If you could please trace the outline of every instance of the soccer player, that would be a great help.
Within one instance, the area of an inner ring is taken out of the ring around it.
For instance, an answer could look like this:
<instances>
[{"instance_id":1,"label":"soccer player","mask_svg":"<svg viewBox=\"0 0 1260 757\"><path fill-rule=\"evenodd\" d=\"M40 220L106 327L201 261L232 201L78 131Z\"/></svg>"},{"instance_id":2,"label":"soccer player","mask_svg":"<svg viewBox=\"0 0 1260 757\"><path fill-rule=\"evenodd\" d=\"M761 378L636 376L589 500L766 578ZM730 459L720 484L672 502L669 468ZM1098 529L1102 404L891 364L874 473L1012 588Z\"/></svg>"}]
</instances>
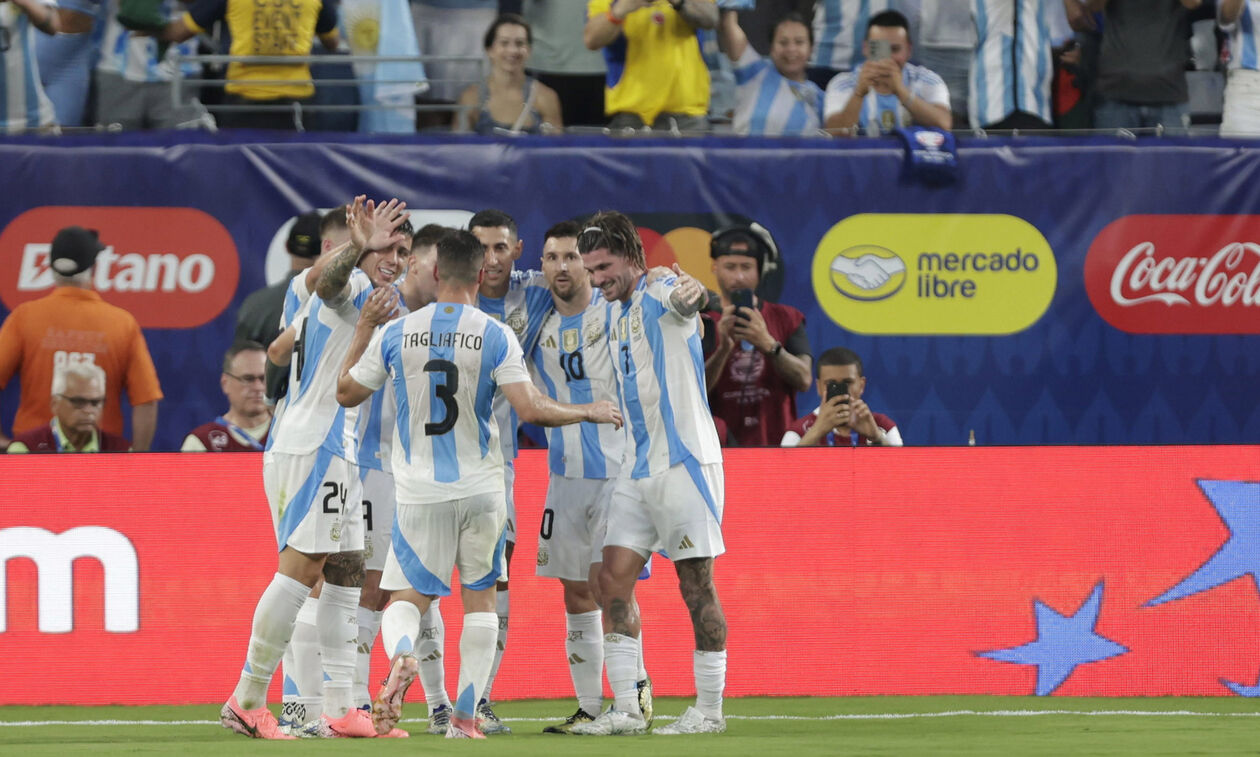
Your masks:
<instances>
[{"instance_id":1,"label":"soccer player","mask_svg":"<svg viewBox=\"0 0 1260 757\"><path fill-rule=\"evenodd\" d=\"M621 424L621 415L611 401L568 406L546 398L530 383L520 347L512 331L476 308L485 254L483 244L469 232L453 231L439 240L437 268L438 300L372 334L379 300L373 302L360 320L338 384L337 400L345 406L357 406L388 381L399 405L393 458L398 500L394 535L380 586L393 594L382 621L382 638L391 656L391 673L372 706L377 733L388 733L400 719L403 696L418 672L414 651L422 614L433 596L448 596L452 567L459 566L464 609L460 676L448 738L485 738L477 726L477 708L493 661L498 622L493 610L505 538L506 505L498 427L491 416L491 399L500 390L524 420L547 426L587 422Z\"/></svg>"},{"instance_id":2,"label":"soccer player","mask_svg":"<svg viewBox=\"0 0 1260 757\"><path fill-rule=\"evenodd\" d=\"M706 400L699 309L706 296L702 286L691 277L647 281L642 243L631 220L618 212L596 213L578 238L579 251L593 283L610 303L611 355L620 383L622 406L626 419L626 451L610 508L598 581L603 610L605 667L616 703L592 722L575 725L571 733L593 735L644 733L647 726L636 697L636 667L639 654L640 617L633 596L635 582L651 551L664 550L676 566L682 596L692 620L696 646L693 661L697 699L675 723L654 730L661 735L725 731L722 703L726 664L726 623L713 581L713 559L725 551L720 525L724 496L720 446Z\"/></svg>"},{"instance_id":3,"label":"soccer player","mask_svg":"<svg viewBox=\"0 0 1260 757\"><path fill-rule=\"evenodd\" d=\"M602 701L603 637L596 580L600 566L608 506L624 450L624 436L605 425L584 424L552 428L548 437L550 478L540 530L536 574L561 580L566 614L565 652L578 701L578 710L562 723L546 727L543 732L566 734L578 723L591 721L600 713ZM608 346L608 303L593 290L576 243L582 227L570 220L555 225L544 234L542 271L552 295L555 309L545 318L536 345L530 356L537 383L556 401L582 402L600 398L618 402L617 381ZM637 680L645 722L651 719L651 685L641 662Z\"/></svg>"},{"instance_id":4,"label":"soccer player","mask_svg":"<svg viewBox=\"0 0 1260 757\"><path fill-rule=\"evenodd\" d=\"M544 317L551 311L551 296L541 273L534 271L521 272L514 269L514 262L522 255L523 245L515 222L507 213L489 208L477 213L469 220L469 229L482 243L486 250L485 273L479 290L478 307L512 329L525 354L531 352ZM505 569L495 597L499 628L495 657L479 710L483 731L489 735L511 733L510 728L495 715L490 704L493 683L504 656L509 624L509 590L507 566L512 557L516 540L516 522L514 500L514 461L518 452L517 435L519 420L507 399L500 395L494 398L493 411L499 427L499 440L502 448L508 513L506 530Z\"/></svg>"},{"instance_id":5,"label":"soccer player","mask_svg":"<svg viewBox=\"0 0 1260 757\"><path fill-rule=\"evenodd\" d=\"M406 250L411 238L403 204L394 199L379 206L357 197L349 212L352 241L323 266L312 296L296 320L298 336L290 373L288 407L273 428L264 457L264 485L273 513L279 549L279 568L257 604L246 660L236 689L220 713L223 726L249 737L273 739L294 738L282 732L264 702L268 685L293 632L298 612L321 575L325 580L318 603L317 622L325 680L319 734L370 738L376 733L366 712L353 707L352 692L355 665L356 613L362 579L363 536L353 438L355 415L338 407L335 398L339 364L355 331L358 314L374 287L386 287L384 295L397 297L390 285L400 270L399 249Z\"/></svg>"}]
</instances>

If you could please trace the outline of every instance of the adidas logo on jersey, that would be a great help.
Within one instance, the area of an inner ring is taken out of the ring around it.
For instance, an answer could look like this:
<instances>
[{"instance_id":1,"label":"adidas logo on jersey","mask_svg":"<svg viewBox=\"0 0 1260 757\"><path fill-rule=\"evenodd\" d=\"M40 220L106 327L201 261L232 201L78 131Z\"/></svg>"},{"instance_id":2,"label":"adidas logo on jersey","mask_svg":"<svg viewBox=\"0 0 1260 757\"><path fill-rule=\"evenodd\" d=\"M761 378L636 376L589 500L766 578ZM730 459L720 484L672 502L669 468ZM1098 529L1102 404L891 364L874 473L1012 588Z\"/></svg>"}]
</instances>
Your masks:
<instances>
[{"instance_id":1,"label":"adidas logo on jersey","mask_svg":"<svg viewBox=\"0 0 1260 757\"><path fill-rule=\"evenodd\" d=\"M431 653L425 657L421 659L421 662L434 662L439 660L442 658L442 654L440 650L436 650Z\"/></svg>"},{"instance_id":2,"label":"adidas logo on jersey","mask_svg":"<svg viewBox=\"0 0 1260 757\"><path fill-rule=\"evenodd\" d=\"M694 548L694 544L688 535L684 535L677 549L680 550Z\"/></svg>"}]
</instances>

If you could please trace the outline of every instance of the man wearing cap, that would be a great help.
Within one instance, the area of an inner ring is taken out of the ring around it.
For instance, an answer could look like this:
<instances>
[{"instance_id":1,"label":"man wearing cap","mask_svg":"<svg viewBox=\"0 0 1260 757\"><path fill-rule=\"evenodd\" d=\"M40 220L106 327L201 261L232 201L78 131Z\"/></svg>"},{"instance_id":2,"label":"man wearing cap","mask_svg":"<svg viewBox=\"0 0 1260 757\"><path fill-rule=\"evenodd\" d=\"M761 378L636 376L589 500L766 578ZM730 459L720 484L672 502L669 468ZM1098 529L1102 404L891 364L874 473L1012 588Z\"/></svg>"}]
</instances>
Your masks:
<instances>
[{"instance_id":1,"label":"man wearing cap","mask_svg":"<svg viewBox=\"0 0 1260 757\"><path fill-rule=\"evenodd\" d=\"M321 251L321 214L313 209L297 217L290 230L286 245L291 263L289 274L281 281L254 292L247 296L238 312L235 339L256 342L266 348L280 333L281 316L286 293L293 278L311 267Z\"/></svg>"},{"instance_id":2,"label":"man wearing cap","mask_svg":"<svg viewBox=\"0 0 1260 757\"><path fill-rule=\"evenodd\" d=\"M73 363L87 363L100 367L105 372L104 401L99 423L100 430L117 435L123 434L121 395L125 388L131 407L133 450L148 451L157 426L157 402L163 397L154 365L138 323L129 312L105 302L91 287L96 256L104 248L95 231L72 225L58 232L51 245L50 265L55 289L45 297L18 305L0 327L0 387L20 371L21 390L19 406L12 426L15 435L44 426L48 420L47 392L53 384L54 368ZM0 432L0 447L6 447L10 440Z\"/></svg>"},{"instance_id":3,"label":"man wearing cap","mask_svg":"<svg viewBox=\"0 0 1260 757\"><path fill-rule=\"evenodd\" d=\"M786 429L796 418L795 394L811 387L811 355L802 312L789 306L768 302L753 294L758 287L767 256L774 246L765 228L757 224L731 227L714 233L711 245L712 269L718 283L722 307L721 313L706 313L710 328L706 328L706 381L710 407L714 417L726 422L730 443L739 446L777 446ZM736 305L741 298L753 307Z\"/></svg>"},{"instance_id":4,"label":"man wearing cap","mask_svg":"<svg viewBox=\"0 0 1260 757\"><path fill-rule=\"evenodd\" d=\"M266 403L264 394L266 352L260 343L249 341L238 341L231 346L224 357L220 379L221 388L229 403L228 411L213 420L194 429L186 436L181 447L182 452L217 452L262 451L271 420L271 412Z\"/></svg>"},{"instance_id":5,"label":"man wearing cap","mask_svg":"<svg viewBox=\"0 0 1260 757\"><path fill-rule=\"evenodd\" d=\"M55 369L51 391L52 421L27 432L17 434L6 450L10 453L128 452L131 444L124 438L101 430L96 426L104 400L106 377L101 367L85 362L64 363Z\"/></svg>"}]
</instances>

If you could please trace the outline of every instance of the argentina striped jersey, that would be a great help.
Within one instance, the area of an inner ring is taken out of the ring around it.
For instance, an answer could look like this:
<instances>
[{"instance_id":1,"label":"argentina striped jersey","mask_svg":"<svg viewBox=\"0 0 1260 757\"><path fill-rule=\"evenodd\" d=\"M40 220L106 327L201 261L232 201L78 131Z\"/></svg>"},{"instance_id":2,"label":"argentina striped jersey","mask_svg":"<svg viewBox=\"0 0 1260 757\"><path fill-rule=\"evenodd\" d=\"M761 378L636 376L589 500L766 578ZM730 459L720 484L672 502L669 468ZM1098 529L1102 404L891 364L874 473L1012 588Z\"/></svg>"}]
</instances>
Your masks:
<instances>
[{"instance_id":1,"label":"argentina striped jersey","mask_svg":"<svg viewBox=\"0 0 1260 757\"><path fill-rule=\"evenodd\" d=\"M864 59L862 48L870 16L889 8L889 0L820 0L816 4L813 20L815 47L812 65L827 67L839 70L848 70L858 67Z\"/></svg>"},{"instance_id":2,"label":"argentina striped jersey","mask_svg":"<svg viewBox=\"0 0 1260 757\"><path fill-rule=\"evenodd\" d=\"M894 93L879 94L872 88L864 99L857 125L861 132L870 135L888 133L897 128L912 125L913 118ZM907 63L902 69L902 81L913 96L929 103L949 108L950 104L948 88L941 77L927 68ZM834 76L827 88L825 112L827 116L843 111L856 90L859 72L853 71Z\"/></svg>"},{"instance_id":3,"label":"argentina striped jersey","mask_svg":"<svg viewBox=\"0 0 1260 757\"><path fill-rule=\"evenodd\" d=\"M479 294L479 308L489 316L507 325L512 331L526 354L533 348L543 321L553 306L552 296L540 271L522 271L512 270L508 292L502 297L489 297ZM515 459L518 450L517 433L519 422L516 414L504 397L498 395L494 401L494 416L499 425L500 439L504 461L509 462Z\"/></svg>"},{"instance_id":4,"label":"argentina striped jersey","mask_svg":"<svg viewBox=\"0 0 1260 757\"><path fill-rule=\"evenodd\" d=\"M763 58L749 45L736 63L734 73L737 87L733 126L736 133L758 135L806 135L816 133L823 125L822 108L824 92L812 81L797 82L784 77L768 58Z\"/></svg>"},{"instance_id":5,"label":"argentina striped jersey","mask_svg":"<svg viewBox=\"0 0 1260 757\"><path fill-rule=\"evenodd\" d=\"M358 444L358 463L361 468L382 470L386 473L392 473L392 446L396 413L396 400L392 392L384 388L375 392L370 399L360 406L359 418L356 433ZM408 313L407 309L400 296L398 298L399 318ZM388 324L377 327L377 331L384 329Z\"/></svg>"},{"instance_id":6,"label":"argentina striped jersey","mask_svg":"<svg viewBox=\"0 0 1260 757\"><path fill-rule=\"evenodd\" d=\"M1048 10L1049 0L970 0L977 33L977 45L972 61L969 82L970 94L968 104L971 126L978 127L1002 121L1017 110L1034 115L1047 122L1051 122L1050 90L1053 67L1051 56L1052 36Z\"/></svg>"},{"instance_id":7,"label":"argentina striped jersey","mask_svg":"<svg viewBox=\"0 0 1260 757\"><path fill-rule=\"evenodd\" d=\"M1260 31L1257 27L1257 21L1260 21L1260 0L1244 0L1239 17L1232 23L1224 23L1221 14L1223 6L1219 1L1217 5L1217 21L1221 29L1229 35L1230 60L1228 66L1230 70L1237 69L1260 70L1259 38Z\"/></svg>"},{"instance_id":8,"label":"argentina striped jersey","mask_svg":"<svg viewBox=\"0 0 1260 757\"><path fill-rule=\"evenodd\" d=\"M0 55L0 133L15 133L55 124L54 109L41 84L36 53L35 29L27 15L12 2L2 2L0 6L0 35L7 45Z\"/></svg>"},{"instance_id":9,"label":"argentina striped jersey","mask_svg":"<svg viewBox=\"0 0 1260 757\"><path fill-rule=\"evenodd\" d=\"M529 381L521 349L512 330L472 306L437 302L379 328L361 359L349 372L356 382L375 391L388 384L397 404L392 460L399 504L427 504L504 491L503 459L498 437L499 430L491 415L491 403L499 385Z\"/></svg>"}]
</instances>

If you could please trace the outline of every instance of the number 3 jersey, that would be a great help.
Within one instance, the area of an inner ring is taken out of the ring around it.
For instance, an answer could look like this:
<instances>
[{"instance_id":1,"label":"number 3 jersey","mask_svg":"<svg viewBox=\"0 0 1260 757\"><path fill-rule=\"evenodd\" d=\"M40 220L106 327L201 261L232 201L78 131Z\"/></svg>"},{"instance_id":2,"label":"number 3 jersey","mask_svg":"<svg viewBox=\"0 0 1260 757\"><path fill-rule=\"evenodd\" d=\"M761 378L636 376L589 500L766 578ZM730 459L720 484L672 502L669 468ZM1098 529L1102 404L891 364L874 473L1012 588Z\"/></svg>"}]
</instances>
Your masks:
<instances>
[{"instance_id":1,"label":"number 3 jersey","mask_svg":"<svg viewBox=\"0 0 1260 757\"><path fill-rule=\"evenodd\" d=\"M536 382L551 398L563 403L582 404L600 400L619 401L617 379L608 345L611 306L597 289L594 302L582 312L567 317L553 311L544 319L531 360ZM549 469L554 474L569 478L606 479L618 476L625 444L623 432L612 425L583 422L548 429Z\"/></svg>"},{"instance_id":2,"label":"number 3 jersey","mask_svg":"<svg viewBox=\"0 0 1260 757\"><path fill-rule=\"evenodd\" d=\"M343 359L352 340L359 312L373 291L372 281L360 270L355 268L350 276L346 300L333 307L317 296L309 296L293 320L297 333L290 369L288 389L282 412L278 413L269 436L268 451L292 454L309 454L320 448L353 462L355 458L355 427L358 411L341 407L336 400L336 388Z\"/></svg>"},{"instance_id":3,"label":"number 3 jersey","mask_svg":"<svg viewBox=\"0 0 1260 757\"><path fill-rule=\"evenodd\" d=\"M350 371L351 378L373 391L389 383L396 403L392 460L399 504L427 504L464 498L478 494L504 492L503 457L490 405L498 386L530 381L518 341L510 328L472 306L438 302L392 322L376 332L363 357Z\"/></svg>"}]
</instances>

